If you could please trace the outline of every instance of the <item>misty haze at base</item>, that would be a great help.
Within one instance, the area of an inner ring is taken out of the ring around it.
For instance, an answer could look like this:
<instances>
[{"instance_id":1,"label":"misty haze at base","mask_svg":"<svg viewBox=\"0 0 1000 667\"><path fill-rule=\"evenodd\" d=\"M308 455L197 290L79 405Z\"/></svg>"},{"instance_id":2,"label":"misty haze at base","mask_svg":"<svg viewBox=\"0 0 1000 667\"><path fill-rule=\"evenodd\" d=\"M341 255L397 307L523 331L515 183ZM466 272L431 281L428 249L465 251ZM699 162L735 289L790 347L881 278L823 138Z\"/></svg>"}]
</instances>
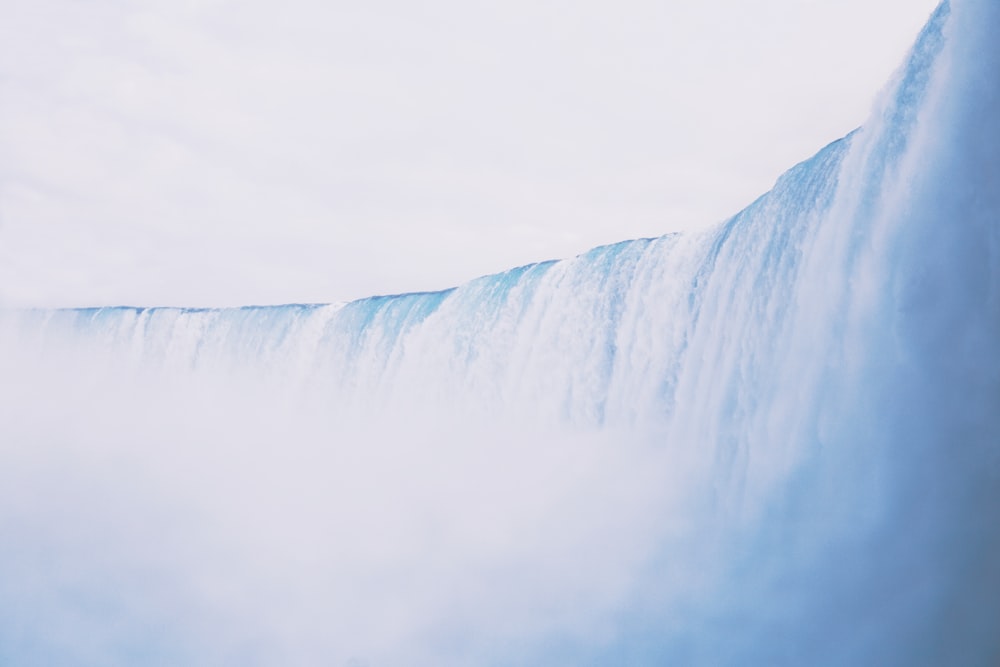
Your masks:
<instances>
[{"instance_id":1,"label":"misty haze at base","mask_svg":"<svg viewBox=\"0 0 1000 667\"><path fill-rule=\"evenodd\" d=\"M346 304L210 310L116 308L9 312L4 315L0 428L0 658L12 664L582 664L993 665L1000 659L1000 516L1000 113L1000 51L990 38L1000 27L1000 7L987 0L959 0L941 5L864 127L787 172L769 193L716 229L601 247L574 259L526 266L442 292L371 298Z\"/></svg>"}]
</instances>

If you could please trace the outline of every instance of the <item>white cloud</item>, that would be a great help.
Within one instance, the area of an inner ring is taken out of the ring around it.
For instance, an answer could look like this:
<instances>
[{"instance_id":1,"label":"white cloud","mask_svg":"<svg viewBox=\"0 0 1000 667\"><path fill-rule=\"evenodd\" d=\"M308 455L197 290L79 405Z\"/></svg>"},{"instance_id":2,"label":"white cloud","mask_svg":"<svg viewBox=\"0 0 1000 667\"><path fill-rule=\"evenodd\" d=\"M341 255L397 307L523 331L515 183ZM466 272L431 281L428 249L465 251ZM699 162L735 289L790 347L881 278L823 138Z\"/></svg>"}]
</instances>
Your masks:
<instances>
[{"instance_id":1,"label":"white cloud","mask_svg":"<svg viewBox=\"0 0 1000 667\"><path fill-rule=\"evenodd\" d=\"M439 288L512 265L579 252L596 244L711 223L733 213L768 188L780 171L861 123L870 101L935 2L737 2L666 5L639 0L617 5L513 2L471 5L443 0L417 7L391 1L355 6L297 0L278 7L262 2L73 2L42 0L8 8L0 35L0 299L9 304L165 303L188 304L336 300L374 293Z\"/></svg>"}]
</instances>

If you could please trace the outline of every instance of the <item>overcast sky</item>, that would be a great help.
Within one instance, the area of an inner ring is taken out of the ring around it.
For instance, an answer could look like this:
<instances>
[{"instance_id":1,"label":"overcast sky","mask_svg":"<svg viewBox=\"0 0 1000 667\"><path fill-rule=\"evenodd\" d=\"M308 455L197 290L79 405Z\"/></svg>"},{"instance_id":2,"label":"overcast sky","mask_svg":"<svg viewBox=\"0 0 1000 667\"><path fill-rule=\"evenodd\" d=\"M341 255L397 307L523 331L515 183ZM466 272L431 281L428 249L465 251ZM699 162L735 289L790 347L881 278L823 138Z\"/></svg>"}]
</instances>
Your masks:
<instances>
[{"instance_id":1,"label":"overcast sky","mask_svg":"<svg viewBox=\"0 0 1000 667\"><path fill-rule=\"evenodd\" d=\"M279 4L257 0L16 0L5 4L0 31L0 305L207 305L335 301L375 294L443 288L518 264L577 254L595 245L711 224L734 213L768 188L782 171L863 122L876 93L898 64L937 0L636 0L370 1L288 0Z\"/></svg>"}]
</instances>

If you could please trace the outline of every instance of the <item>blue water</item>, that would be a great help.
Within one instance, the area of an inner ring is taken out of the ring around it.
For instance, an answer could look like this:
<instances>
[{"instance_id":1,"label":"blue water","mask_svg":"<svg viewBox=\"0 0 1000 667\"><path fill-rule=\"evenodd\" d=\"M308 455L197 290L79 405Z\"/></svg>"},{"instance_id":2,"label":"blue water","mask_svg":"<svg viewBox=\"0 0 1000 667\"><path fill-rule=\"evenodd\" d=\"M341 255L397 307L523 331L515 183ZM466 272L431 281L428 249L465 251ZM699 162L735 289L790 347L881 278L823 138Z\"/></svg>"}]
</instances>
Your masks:
<instances>
[{"instance_id":1,"label":"blue water","mask_svg":"<svg viewBox=\"0 0 1000 667\"><path fill-rule=\"evenodd\" d=\"M1000 6L991 0L952 0L939 6L864 126L789 170L765 196L711 230L615 243L571 259L524 266L440 292L371 297L350 303L209 309L120 307L5 314L4 398L0 528L0 662L97 664L896 665L1000 665L1000 52Z\"/></svg>"}]
</instances>

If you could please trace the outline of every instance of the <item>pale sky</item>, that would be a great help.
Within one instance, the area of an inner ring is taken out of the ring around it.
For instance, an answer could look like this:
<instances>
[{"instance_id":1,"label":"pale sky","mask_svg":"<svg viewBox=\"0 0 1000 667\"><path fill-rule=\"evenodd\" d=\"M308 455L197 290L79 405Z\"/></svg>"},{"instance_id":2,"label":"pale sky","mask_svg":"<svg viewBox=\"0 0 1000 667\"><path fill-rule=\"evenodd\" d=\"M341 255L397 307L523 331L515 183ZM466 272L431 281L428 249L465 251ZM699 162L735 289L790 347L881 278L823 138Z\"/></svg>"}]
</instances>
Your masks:
<instances>
[{"instance_id":1,"label":"pale sky","mask_svg":"<svg viewBox=\"0 0 1000 667\"><path fill-rule=\"evenodd\" d=\"M16 0L6 4L0 30L0 306L207 305L336 301L376 294L444 288L515 265L577 254L595 245L703 226L726 218L764 192L784 170L863 123L876 94L900 61L938 0L767 0L568 2L560 0L372 2L224 0Z\"/></svg>"}]
</instances>

